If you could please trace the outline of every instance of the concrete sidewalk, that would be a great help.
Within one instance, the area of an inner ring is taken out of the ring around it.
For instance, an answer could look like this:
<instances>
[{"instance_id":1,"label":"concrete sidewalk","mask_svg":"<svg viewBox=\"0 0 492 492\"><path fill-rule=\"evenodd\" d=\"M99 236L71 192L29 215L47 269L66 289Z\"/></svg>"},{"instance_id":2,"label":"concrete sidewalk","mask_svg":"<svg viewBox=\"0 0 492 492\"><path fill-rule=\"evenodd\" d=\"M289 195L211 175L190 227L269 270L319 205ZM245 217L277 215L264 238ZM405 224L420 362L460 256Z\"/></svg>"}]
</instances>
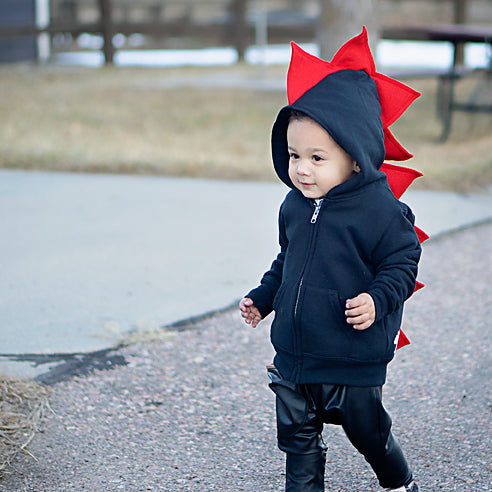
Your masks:
<instances>
[{"instance_id":1,"label":"concrete sidewalk","mask_svg":"<svg viewBox=\"0 0 492 492\"><path fill-rule=\"evenodd\" d=\"M46 367L33 367L30 363L12 361L12 355L87 352L115 347L131 329L149 330L210 311L221 309L235 302L255 284L277 253L277 216L278 208L287 190L283 184L228 182L156 177L66 174L0 170L0 177L0 320L2 332L0 351L0 374L32 377L46 371ZM492 218L492 193L468 196L447 192L407 191L403 198L412 208L417 217L417 225L432 236Z\"/></svg>"}]
</instances>

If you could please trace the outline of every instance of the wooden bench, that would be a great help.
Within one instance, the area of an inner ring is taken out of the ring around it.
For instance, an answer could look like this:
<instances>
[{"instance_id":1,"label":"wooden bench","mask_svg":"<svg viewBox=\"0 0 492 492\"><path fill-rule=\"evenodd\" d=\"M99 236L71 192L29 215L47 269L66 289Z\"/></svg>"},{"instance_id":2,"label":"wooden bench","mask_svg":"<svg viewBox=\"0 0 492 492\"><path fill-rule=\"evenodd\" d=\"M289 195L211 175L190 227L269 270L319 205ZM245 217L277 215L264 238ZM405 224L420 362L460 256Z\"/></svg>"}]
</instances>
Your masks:
<instances>
[{"instance_id":1,"label":"wooden bench","mask_svg":"<svg viewBox=\"0 0 492 492\"><path fill-rule=\"evenodd\" d=\"M458 48L465 43L480 43L492 47L492 26L486 25L452 24L452 25L408 26L383 29L382 37L386 39L432 42L448 42L452 44L454 52L452 67L448 70L430 70L402 71L391 76L398 78L409 78L436 77L439 81L437 100L437 108L438 116L442 122L443 128L439 141L443 142L447 140L451 129L452 115L454 111L463 111L475 113L480 112L492 112L492 101L488 104L477 104L476 100L479 90L478 84L466 103L455 101L454 87L457 81L465 77L479 75L481 80L488 84L492 83L492 59L490 59L487 68L473 69L464 68L458 65Z\"/></svg>"},{"instance_id":2,"label":"wooden bench","mask_svg":"<svg viewBox=\"0 0 492 492\"><path fill-rule=\"evenodd\" d=\"M466 102L460 102L455 100L455 82L466 77L478 76L487 82L492 84L492 70L483 68L475 69L464 67L454 67L450 70L438 69L414 69L390 70L385 72L385 74L398 80L403 79L414 79L437 78L438 82L438 88L436 98L436 113L443 126L441 134L438 140L442 143L446 141L450 133L452 121L452 115L454 111L460 111L477 113L482 112L492 113L492 104L477 104L476 100L479 90L478 84Z\"/></svg>"}]
</instances>

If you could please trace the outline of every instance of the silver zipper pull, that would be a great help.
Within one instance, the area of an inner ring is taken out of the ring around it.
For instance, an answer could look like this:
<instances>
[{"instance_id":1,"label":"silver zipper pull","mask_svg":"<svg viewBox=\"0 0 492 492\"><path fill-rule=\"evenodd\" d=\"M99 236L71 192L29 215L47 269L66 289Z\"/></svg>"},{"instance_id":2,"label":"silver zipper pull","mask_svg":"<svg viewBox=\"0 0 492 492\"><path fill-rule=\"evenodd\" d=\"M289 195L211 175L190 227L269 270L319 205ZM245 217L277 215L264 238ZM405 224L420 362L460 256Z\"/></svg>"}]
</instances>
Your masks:
<instances>
[{"instance_id":1,"label":"silver zipper pull","mask_svg":"<svg viewBox=\"0 0 492 492\"><path fill-rule=\"evenodd\" d=\"M320 210L322 204L322 200L321 200L317 202L315 206L315 209L311 218L310 223L314 224L315 223L316 223Z\"/></svg>"}]
</instances>

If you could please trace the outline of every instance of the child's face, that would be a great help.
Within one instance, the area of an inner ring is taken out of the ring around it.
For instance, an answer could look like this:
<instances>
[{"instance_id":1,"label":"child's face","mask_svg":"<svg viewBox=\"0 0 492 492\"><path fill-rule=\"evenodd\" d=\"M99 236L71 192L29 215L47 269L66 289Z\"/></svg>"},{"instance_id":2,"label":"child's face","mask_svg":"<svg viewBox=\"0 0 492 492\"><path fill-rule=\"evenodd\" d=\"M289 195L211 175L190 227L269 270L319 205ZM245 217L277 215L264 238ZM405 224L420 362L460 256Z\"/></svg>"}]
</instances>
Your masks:
<instances>
[{"instance_id":1,"label":"child's face","mask_svg":"<svg viewBox=\"0 0 492 492\"><path fill-rule=\"evenodd\" d=\"M291 119L287 131L287 137L288 149L290 157L288 174L292 182L307 198L316 199L325 196L331 189L352 177L354 173L354 162L350 155L343 150L319 124L307 117Z\"/></svg>"}]
</instances>

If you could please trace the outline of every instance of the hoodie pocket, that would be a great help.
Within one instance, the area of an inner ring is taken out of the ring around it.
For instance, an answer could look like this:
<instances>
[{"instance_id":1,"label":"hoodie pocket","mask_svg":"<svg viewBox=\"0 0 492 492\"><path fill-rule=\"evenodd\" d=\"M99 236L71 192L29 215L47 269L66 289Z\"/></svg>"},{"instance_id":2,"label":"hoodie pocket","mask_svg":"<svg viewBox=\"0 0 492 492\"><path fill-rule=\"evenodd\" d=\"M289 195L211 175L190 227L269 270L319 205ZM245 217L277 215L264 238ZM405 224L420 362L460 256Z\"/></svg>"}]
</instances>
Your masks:
<instances>
[{"instance_id":1,"label":"hoodie pocket","mask_svg":"<svg viewBox=\"0 0 492 492\"><path fill-rule=\"evenodd\" d=\"M376 361L389 360L393 357L396 350L396 336L400 328L402 311L400 310L388 315L378 322L375 323L366 330L353 330L353 346L351 356L362 361Z\"/></svg>"},{"instance_id":2,"label":"hoodie pocket","mask_svg":"<svg viewBox=\"0 0 492 492\"><path fill-rule=\"evenodd\" d=\"M275 312L275 317L272 323L271 330L271 342L276 349L282 349L291 353L294 353L295 343L295 332L293 322L292 292L289 296L287 293L292 289L287 289L286 283L281 285L273 301L273 308Z\"/></svg>"},{"instance_id":3,"label":"hoodie pocket","mask_svg":"<svg viewBox=\"0 0 492 492\"><path fill-rule=\"evenodd\" d=\"M360 361L371 361L382 360L388 358L394 350L393 340L395 336L388 333L385 326L386 321L384 318L380 321L375 323L365 330L358 330L352 329L353 333L353 341L351 357Z\"/></svg>"},{"instance_id":4,"label":"hoodie pocket","mask_svg":"<svg viewBox=\"0 0 492 492\"><path fill-rule=\"evenodd\" d=\"M313 286L305 286L299 300L299 305L296 319L300 324L302 335L302 351L307 354L323 358L330 358L347 357L350 353L352 342L351 327L347 324L344 312L344 302L336 290L324 289Z\"/></svg>"},{"instance_id":5,"label":"hoodie pocket","mask_svg":"<svg viewBox=\"0 0 492 492\"><path fill-rule=\"evenodd\" d=\"M277 311L280 305L285 294L286 288L286 284L282 283L279 288L274 298L273 303L273 311Z\"/></svg>"}]
</instances>

